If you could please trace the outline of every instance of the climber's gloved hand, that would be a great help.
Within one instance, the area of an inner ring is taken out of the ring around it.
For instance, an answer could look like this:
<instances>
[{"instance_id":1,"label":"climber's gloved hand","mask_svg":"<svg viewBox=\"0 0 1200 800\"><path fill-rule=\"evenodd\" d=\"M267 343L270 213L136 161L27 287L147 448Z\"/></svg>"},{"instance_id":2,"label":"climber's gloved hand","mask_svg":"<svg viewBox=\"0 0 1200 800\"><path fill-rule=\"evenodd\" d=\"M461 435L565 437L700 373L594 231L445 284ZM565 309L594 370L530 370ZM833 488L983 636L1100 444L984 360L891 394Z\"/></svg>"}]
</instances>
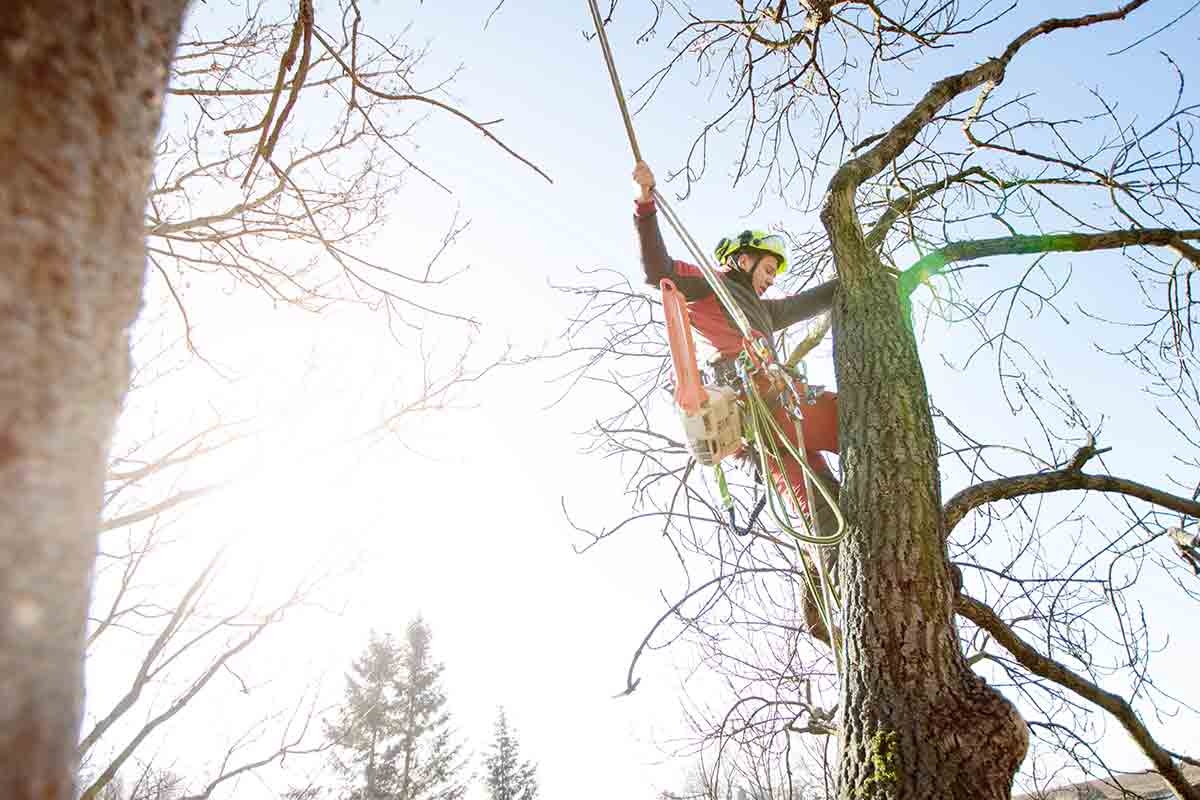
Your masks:
<instances>
[{"instance_id":1,"label":"climber's gloved hand","mask_svg":"<svg viewBox=\"0 0 1200 800\"><path fill-rule=\"evenodd\" d=\"M653 192L655 185L655 179L653 173L648 165L643 161L638 161L633 172L633 179L639 188L638 202L645 203L652 201L653 196Z\"/></svg>"}]
</instances>

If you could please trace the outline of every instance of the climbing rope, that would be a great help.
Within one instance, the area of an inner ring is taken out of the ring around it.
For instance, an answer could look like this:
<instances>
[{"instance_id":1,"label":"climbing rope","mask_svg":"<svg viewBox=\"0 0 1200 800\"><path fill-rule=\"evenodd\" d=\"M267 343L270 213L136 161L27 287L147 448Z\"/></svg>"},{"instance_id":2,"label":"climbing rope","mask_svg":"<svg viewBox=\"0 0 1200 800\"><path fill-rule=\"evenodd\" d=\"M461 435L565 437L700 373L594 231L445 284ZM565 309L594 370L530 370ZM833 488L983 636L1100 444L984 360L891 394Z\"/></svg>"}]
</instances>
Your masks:
<instances>
[{"instance_id":1,"label":"climbing rope","mask_svg":"<svg viewBox=\"0 0 1200 800\"><path fill-rule=\"evenodd\" d=\"M742 309L736 304L703 250L691 236L664 196L656 188L652 190L657 206L663 213L669 224L689 251L714 293L747 341L753 341L751 327ZM594 24L635 161L639 162L643 160L609 44L596 0L588 0Z\"/></svg>"},{"instance_id":2,"label":"climbing rope","mask_svg":"<svg viewBox=\"0 0 1200 800\"><path fill-rule=\"evenodd\" d=\"M805 492L809 505L809 518L799 514L806 532L797 531L790 523L790 515L778 500L779 490L768 479L765 494L769 513L779 527L793 538L800 561L804 565L804 552L800 544L807 544L813 547L812 557L817 571L818 585L814 585L808 570L804 567L800 571L827 632L834 656L837 673L842 675L842 655L833 610L841 606L835 583L825 562L824 547L837 544L845 536L846 526L839 504L823 481L815 474L804 455L805 449L802 426L799 418L795 420L796 445L787 439L746 367L749 357L744 353L739 359L739 371L747 392L752 435L758 446L761 474L770 475L768 457L782 467L783 459L777 443L782 442L788 453L801 467L804 477ZM815 504L814 485L837 519L837 530L832 534L823 536ZM800 509L800 501L791 482L784 479L793 508ZM790 377L786 385L796 409L802 401Z\"/></svg>"},{"instance_id":3,"label":"climbing rope","mask_svg":"<svg viewBox=\"0 0 1200 800\"><path fill-rule=\"evenodd\" d=\"M750 427L754 440L758 445L761 472L765 475L770 475L769 462L782 463L783 456L778 443L782 443L786 451L801 467L806 479L806 494L811 502L815 500L810 484L814 485L834 513L838 523L837 532L824 536L801 514L804 530L799 530L791 525L786 508L779 502L778 491L768 493L767 510L779 527L799 542L816 546L836 544L843 537L845 523L836 499L808 464L803 454L803 439L798 440L799 448L792 444L784 434L754 382L750 379L742 381L747 385L747 398L750 411ZM787 487L792 507L799 508L799 499L790 483Z\"/></svg>"},{"instance_id":4,"label":"climbing rope","mask_svg":"<svg viewBox=\"0 0 1200 800\"><path fill-rule=\"evenodd\" d=\"M803 564L802 544L813 546L820 587L813 586L807 569L801 569L832 642L836 636L832 610L836 607L831 577L825 567L821 547L836 544L844 537L846 525L838 504L824 483L811 469L804 454L803 435L799 419L795 422L798 448L794 447L783 433L756 385L753 374L769 355L753 332L745 314L732 297L702 248L695 241L665 198L656 188L651 191L658 207L691 255L714 294L743 336L744 350L738 362L750 410L750 430L758 447L762 473L769 476L768 455L781 465L783 459L776 442L782 442L788 453L801 467L804 475L805 492L811 503L815 500L813 492L814 485L834 513L838 523L836 533L822 536L815 508L810 507L811 522L800 514L805 529L802 533L790 524L790 516L780 502L778 489L768 479L765 489L769 513L782 530L791 535ZM643 160L604 26L596 0L587 1L635 161ZM789 372L780 370L795 403L803 402ZM794 508L801 508L794 487L785 481ZM840 647L834 649L839 674L841 670ZM789 367L795 367L804 353L789 359Z\"/></svg>"}]
</instances>

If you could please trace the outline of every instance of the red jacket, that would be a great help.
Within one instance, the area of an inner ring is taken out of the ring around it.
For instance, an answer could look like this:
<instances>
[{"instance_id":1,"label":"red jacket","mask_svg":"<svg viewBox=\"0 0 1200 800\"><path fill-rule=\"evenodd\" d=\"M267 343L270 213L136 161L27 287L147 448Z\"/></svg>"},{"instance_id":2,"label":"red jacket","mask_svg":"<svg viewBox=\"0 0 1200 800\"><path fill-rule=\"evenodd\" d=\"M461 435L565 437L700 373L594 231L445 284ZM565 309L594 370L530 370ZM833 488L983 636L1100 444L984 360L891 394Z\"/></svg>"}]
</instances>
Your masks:
<instances>
[{"instance_id":1,"label":"red jacket","mask_svg":"<svg viewBox=\"0 0 1200 800\"><path fill-rule=\"evenodd\" d=\"M717 352L721 358L734 357L742 350L742 335L722 306L697 266L668 257L658 225L655 205L653 200L636 204L635 222L639 237L641 257L647 283L657 287L663 278L670 278L687 299L692 326ZM754 292L748 272L719 272L734 300L744 312L753 331L764 336L774 351L774 333L795 323L829 311L837 284L836 280L782 299L768 299L760 297Z\"/></svg>"},{"instance_id":2,"label":"red jacket","mask_svg":"<svg viewBox=\"0 0 1200 800\"><path fill-rule=\"evenodd\" d=\"M742 351L742 337L697 266L668 257L658 226L654 202L636 204L635 222L638 232L646 281L656 287L662 278L670 278L687 298L692 326L718 353L720 358L734 357ZM829 310L837 284L836 280L782 299L765 299L756 295L746 272L725 272L720 274L730 294L742 309L754 331L764 335L774 351L774 332ZM821 392L813 404L804 407L801 421L807 461L819 474L832 474L820 451L839 452L837 398L833 392ZM799 463L785 455L781 462L772 461L770 468L772 479L781 495L788 496L789 487L796 492L803 512L808 513L808 500L804 491L804 476ZM786 439L794 445L797 441L794 420L785 406L779 405L772 412Z\"/></svg>"}]
</instances>

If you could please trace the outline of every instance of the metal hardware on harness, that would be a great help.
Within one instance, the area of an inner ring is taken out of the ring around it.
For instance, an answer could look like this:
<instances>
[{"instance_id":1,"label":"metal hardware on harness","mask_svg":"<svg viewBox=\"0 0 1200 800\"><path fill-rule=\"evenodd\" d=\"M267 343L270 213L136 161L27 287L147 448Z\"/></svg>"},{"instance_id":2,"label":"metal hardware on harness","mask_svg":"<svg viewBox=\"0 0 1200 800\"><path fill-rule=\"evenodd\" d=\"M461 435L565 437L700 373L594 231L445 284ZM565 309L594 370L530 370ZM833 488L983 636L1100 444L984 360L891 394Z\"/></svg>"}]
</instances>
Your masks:
<instances>
[{"instance_id":1,"label":"metal hardware on harness","mask_svg":"<svg viewBox=\"0 0 1200 800\"><path fill-rule=\"evenodd\" d=\"M796 402L789 406L799 412L803 411L797 405L813 405L825 387L808 385L802 365L798 370L774 363L764 368L754 368L747 370L748 374L763 374L773 387L778 387L778 392L770 392L771 398L781 403L786 403L785 396L791 394ZM729 357L710 362L703 374L707 385L731 386L741 395L746 395L746 389L743 383L743 372L739 369L737 357Z\"/></svg>"},{"instance_id":2,"label":"metal hardware on harness","mask_svg":"<svg viewBox=\"0 0 1200 800\"><path fill-rule=\"evenodd\" d=\"M735 358L725 358L708 363L705 373L709 384L732 387L741 391L741 379L737 367Z\"/></svg>"}]
</instances>

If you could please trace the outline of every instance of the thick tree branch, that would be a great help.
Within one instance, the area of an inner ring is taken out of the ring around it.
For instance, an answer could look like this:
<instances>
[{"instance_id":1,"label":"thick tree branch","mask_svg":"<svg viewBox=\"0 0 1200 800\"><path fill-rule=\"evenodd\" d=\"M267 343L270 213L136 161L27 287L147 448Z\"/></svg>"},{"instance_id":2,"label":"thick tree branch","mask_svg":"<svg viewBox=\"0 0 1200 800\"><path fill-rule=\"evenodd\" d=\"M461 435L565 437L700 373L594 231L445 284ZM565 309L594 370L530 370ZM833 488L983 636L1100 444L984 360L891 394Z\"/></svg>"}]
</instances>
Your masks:
<instances>
[{"instance_id":1,"label":"thick tree branch","mask_svg":"<svg viewBox=\"0 0 1200 800\"><path fill-rule=\"evenodd\" d=\"M205 441L215 434L240 423L241 421L232 423L216 423L191 436L152 461L132 469L120 470L116 466L134 463L133 453L116 456L111 460L107 480L113 482L131 483L143 480L151 475L171 467L186 463L201 456L214 452L233 441L229 440L214 444L209 444Z\"/></svg>"},{"instance_id":2,"label":"thick tree branch","mask_svg":"<svg viewBox=\"0 0 1200 800\"><path fill-rule=\"evenodd\" d=\"M102 521L99 529L101 533L124 527L153 518L173 508L193 500L198 499L228 485L228 481L217 484L181 491L158 503L128 514Z\"/></svg>"},{"instance_id":3,"label":"thick tree branch","mask_svg":"<svg viewBox=\"0 0 1200 800\"><path fill-rule=\"evenodd\" d=\"M197 241L200 229L213 229L221 222L237 222L240 231L251 230L247 220L248 212L261 211L266 215L279 213L269 210L272 202L282 195L288 183L288 178L306 164L333 155L358 142L362 134L356 133L292 160L282 172L276 171L277 180L269 189L254 197L235 204L223 211L176 221L157 220L146 228L146 236L170 237L185 233L187 240ZM176 187L190 176L185 174L175 182ZM289 230L289 234L296 235L293 231Z\"/></svg>"},{"instance_id":4,"label":"thick tree branch","mask_svg":"<svg viewBox=\"0 0 1200 800\"><path fill-rule=\"evenodd\" d=\"M314 20L312 0L301 0L289 45L281 60L277 76L275 92L271 96L266 115L257 127L262 129L260 140L242 183L244 189L253 178L258 160L270 161L279 136L304 86L311 60L311 43ZM303 46L302 57L284 107L279 116L275 118L275 110L284 85L287 73L294 64L297 48L302 41ZM271 121L275 123L272 129Z\"/></svg>"},{"instance_id":5,"label":"thick tree branch","mask_svg":"<svg viewBox=\"0 0 1200 800\"><path fill-rule=\"evenodd\" d=\"M188 617L193 613L195 601L207 584L222 555L223 550L211 559L185 592L176 606L168 623L160 632L144 657L130 687L105 718L99 721L77 746L81 756L85 755L114 724L136 703L144 689L151 679L155 670L155 663Z\"/></svg>"},{"instance_id":6,"label":"thick tree branch","mask_svg":"<svg viewBox=\"0 0 1200 800\"><path fill-rule=\"evenodd\" d=\"M1146 4L1149 0L1133 0L1112 11L1067 19L1048 19L1027 30L1011 42L1002 54L971 69L936 81L909 113L864 154L845 163L835 175L830 184L831 191L838 193L845 191L852 192L865 181L877 174L907 148L941 109L957 96L988 83L995 85L1003 81L1006 68L1020 48L1037 37L1061 29L1080 28L1103 22L1122 19L1138 8Z\"/></svg>"},{"instance_id":7,"label":"thick tree branch","mask_svg":"<svg viewBox=\"0 0 1200 800\"><path fill-rule=\"evenodd\" d=\"M220 670L225 663L251 645L271 623L277 620L283 610L277 610L260 622L251 632L224 651L186 691L174 700L168 708L145 723L137 733L88 788L81 795L81 800L95 800L99 793L115 776L144 740L158 727L173 717L191 701Z\"/></svg>"},{"instance_id":8,"label":"thick tree branch","mask_svg":"<svg viewBox=\"0 0 1200 800\"><path fill-rule=\"evenodd\" d=\"M913 266L933 274L946 265L955 262L991 256L1055 252L1085 252L1134 246L1167 246L1190 260L1198 255L1196 249L1186 244L1186 240L1200 240L1200 229L1176 230L1164 228L1107 231L1096 233L1066 233L1035 236L1015 236L957 242L953 242L925 256Z\"/></svg>"},{"instance_id":9,"label":"thick tree branch","mask_svg":"<svg viewBox=\"0 0 1200 800\"><path fill-rule=\"evenodd\" d=\"M1200 518L1200 502L1168 493L1134 481L1106 475L1094 475L1083 473L1082 468L1086 462L1099 453L1091 444L1078 450L1069 466L1062 469L998 479L974 485L957 493L944 505L943 518L947 535L973 509L992 502L1035 494L1074 490L1088 490L1124 494L1190 516Z\"/></svg>"},{"instance_id":10,"label":"thick tree branch","mask_svg":"<svg viewBox=\"0 0 1200 800\"><path fill-rule=\"evenodd\" d=\"M1044 656L1023 640L986 605L961 593L956 601L956 612L987 632L1023 666L1031 672L1068 689L1084 699L1106 710L1119 721L1181 800L1200 800L1200 791L1192 787L1167 750L1158 744L1127 701L1121 697L1106 691L1053 660Z\"/></svg>"}]
</instances>

